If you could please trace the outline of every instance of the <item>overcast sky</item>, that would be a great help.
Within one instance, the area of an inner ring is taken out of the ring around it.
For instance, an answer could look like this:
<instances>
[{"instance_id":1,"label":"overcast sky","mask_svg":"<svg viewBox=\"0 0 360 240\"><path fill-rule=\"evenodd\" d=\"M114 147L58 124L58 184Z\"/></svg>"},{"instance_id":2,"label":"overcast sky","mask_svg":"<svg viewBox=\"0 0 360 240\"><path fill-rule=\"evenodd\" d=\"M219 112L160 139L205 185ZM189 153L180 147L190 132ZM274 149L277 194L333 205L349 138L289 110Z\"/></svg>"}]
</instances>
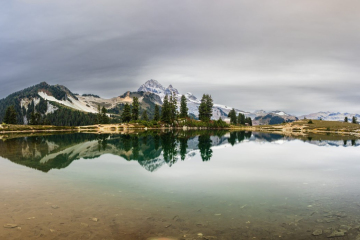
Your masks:
<instances>
[{"instance_id":1,"label":"overcast sky","mask_svg":"<svg viewBox=\"0 0 360 240\"><path fill-rule=\"evenodd\" d=\"M260 110L283 110L296 115L320 111L334 111L360 113L360 0L303 0L299 1L279 0L222 0L126 0L103 0L99 1L85 0L12 0L0 2L0 99L13 92L44 81L50 84L63 84L75 93L92 93L108 98L120 95L129 90L134 91L148 79L156 79L165 86L171 84L182 93L191 92L200 97L204 93L210 93L216 103L228 105L247 111Z\"/></svg>"}]
</instances>

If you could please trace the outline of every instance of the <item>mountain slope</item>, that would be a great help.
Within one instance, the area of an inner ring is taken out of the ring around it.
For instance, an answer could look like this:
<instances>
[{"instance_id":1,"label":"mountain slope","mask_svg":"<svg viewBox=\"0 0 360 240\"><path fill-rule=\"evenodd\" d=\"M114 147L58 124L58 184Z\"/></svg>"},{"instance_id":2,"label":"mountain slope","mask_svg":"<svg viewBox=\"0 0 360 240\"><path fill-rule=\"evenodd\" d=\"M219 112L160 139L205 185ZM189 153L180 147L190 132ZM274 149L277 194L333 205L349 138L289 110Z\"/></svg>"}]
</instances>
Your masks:
<instances>
[{"instance_id":1,"label":"mountain slope","mask_svg":"<svg viewBox=\"0 0 360 240\"><path fill-rule=\"evenodd\" d=\"M182 95L177 89L170 85L166 88L162 85L156 80L150 79L139 87L138 92L150 92L159 96L163 101L165 95L169 95L174 94L178 100L178 104L180 104L180 99ZM200 99L199 99L191 93L187 92L188 93L184 94L187 100L187 105L189 110L189 114L191 114L198 117L198 110L200 103ZM213 115L212 119L226 118L232 107L214 103L213 110ZM237 113L250 114L250 113L237 109L235 109Z\"/></svg>"},{"instance_id":2,"label":"mountain slope","mask_svg":"<svg viewBox=\"0 0 360 240\"><path fill-rule=\"evenodd\" d=\"M109 99L105 99L93 94L86 94L82 95L74 94L67 88L61 85L50 85L45 82L41 83L14 93L5 98L0 100L0 121L2 123L7 107L14 106L17 116L18 124L28 124L32 113L39 113L41 118L41 122L56 125L72 126L77 125L86 125L95 124L96 116L98 112L98 106L107 108L109 113L115 114L120 114L126 103L132 104L133 98L138 96L141 110L147 109L150 117L153 115L155 104L162 105L161 98L155 94L151 93L127 92L125 94Z\"/></svg>"},{"instance_id":3,"label":"mountain slope","mask_svg":"<svg viewBox=\"0 0 360 240\"><path fill-rule=\"evenodd\" d=\"M354 116L358 119L360 119L360 114L346 113L335 112L331 112L327 111L328 112L322 112L312 113L307 115L303 115L299 117L299 119L303 119L304 118L308 119L321 120L319 119L330 121L344 121L345 117L349 117L348 118L350 122L353 116Z\"/></svg>"},{"instance_id":4,"label":"mountain slope","mask_svg":"<svg viewBox=\"0 0 360 240\"><path fill-rule=\"evenodd\" d=\"M28 124L30 119L31 113L35 112L39 113L43 121L52 119L51 124L56 125L76 125L76 123L88 124L93 123L93 119L95 119L95 115L86 114L83 112L93 113L97 112L81 103L75 95L70 90L63 86L59 85L50 85L45 82L44 82L14 93L5 98L0 100L0 121L2 123L7 107L14 106L17 116L18 124Z\"/></svg>"},{"instance_id":5,"label":"mountain slope","mask_svg":"<svg viewBox=\"0 0 360 240\"><path fill-rule=\"evenodd\" d=\"M268 125L279 124L285 122L292 122L298 120L298 118L282 111L280 111L266 112L261 110L256 112L256 115L253 120L253 125Z\"/></svg>"}]
</instances>

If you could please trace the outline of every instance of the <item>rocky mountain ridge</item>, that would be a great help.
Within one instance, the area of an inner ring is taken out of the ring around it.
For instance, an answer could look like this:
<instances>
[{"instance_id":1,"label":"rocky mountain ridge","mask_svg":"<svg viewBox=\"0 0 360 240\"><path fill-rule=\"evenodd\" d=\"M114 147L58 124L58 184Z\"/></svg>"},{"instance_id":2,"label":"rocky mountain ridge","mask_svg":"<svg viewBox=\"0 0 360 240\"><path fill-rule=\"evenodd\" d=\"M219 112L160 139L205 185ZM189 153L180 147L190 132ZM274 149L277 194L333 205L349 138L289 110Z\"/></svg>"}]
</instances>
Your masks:
<instances>
[{"instance_id":1,"label":"rocky mountain ridge","mask_svg":"<svg viewBox=\"0 0 360 240\"><path fill-rule=\"evenodd\" d=\"M45 82L39 84L11 94L6 98L0 100L0 121L2 121L6 108L12 105L16 108L18 123L23 124L27 124L32 111L40 112L43 116L56 114L63 108L74 110L85 113L96 114L98 111L98 106L107 108L110 114L120 115L125 104L132 104L133 97L138 97L141 109L147 109L151 118L156 104L161 106L165 95L173 94L177 98L179 106L182 94L170 84L167 88L154 79L150 79L140 86L137 91L133 92L128 91L121 95L108 99L102 98L97 95L91 94L85 94L81 95L72 93L69 89L61 85L50 85ZM234 108L237 113L242 113L247 117L251 117L254 125L275 124L294 121L298 119L320 119L334 121L343 121L345 117L349 117L349 122L353 116L360 120L360 114L356 114L335 112L321 112L304 115L297 117L280 110L267 112L268 111L260 110L253 112L246 112L238 108ZM197 118L200 99L190 92L184 94L186 98L190 116ZM217 119L221 118L226 119L232 107L214 103L213 110L213 119Z\"/></svg>"},{"instance_id":2,"label":"rocky mountain ridge","mask_svg":"<svg viewBox=\"0 0 360 240\"><path fill-rule=\"evenodd\" d=\"M303 118L309 119L320 120L320 119L328 121L344 121L345 117L349 117L348 118L350 122L353 116L354 117L355 116L359 121L360 119L360 114L348 113L332 112L328 111L326 112L321 112L313 113L305 115L299 116L299 119L305 119Z\"/></svg>"}]
</instances>

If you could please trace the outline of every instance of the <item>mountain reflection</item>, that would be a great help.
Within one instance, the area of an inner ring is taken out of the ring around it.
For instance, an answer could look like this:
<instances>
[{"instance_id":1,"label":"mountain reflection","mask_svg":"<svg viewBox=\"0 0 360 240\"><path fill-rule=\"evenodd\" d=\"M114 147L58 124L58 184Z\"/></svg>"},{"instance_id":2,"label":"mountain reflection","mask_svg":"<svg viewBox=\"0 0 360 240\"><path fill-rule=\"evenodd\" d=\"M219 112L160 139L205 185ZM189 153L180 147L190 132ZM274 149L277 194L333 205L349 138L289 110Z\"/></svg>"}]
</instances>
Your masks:
<instances>
[{"instance_id":1,"label":"mountain reflection","mask_svg":"<svg viewBox=\"0 0 360 240\"><path fill-rule=\"evenodd\" d=\"M67 168L74 160L83 159L92 159L97 158L104 154L110 154L119 156L129 161L138 161L140 165L147 170L152 172L158 169L165 164L170 167L180 160L185 161L198 153L203 161L210 161L213 153L213 147L218 147L230 145L233 146L246 141L249 142L262 143L267 142L279 144L296 139L312 144L320 146L342 146L346 147L353 146L359 146L356 138L352 137L345 137L321 135L292 137L268 133L254 133L241 131L237 132L220 131L191 131L147 132L132 134L110 135L87 134L83 133L45 136L33 136L9 139L0 141L0 156L13 162L19 164L45 172L55 169Z\"/></svg>"}]
</instances>

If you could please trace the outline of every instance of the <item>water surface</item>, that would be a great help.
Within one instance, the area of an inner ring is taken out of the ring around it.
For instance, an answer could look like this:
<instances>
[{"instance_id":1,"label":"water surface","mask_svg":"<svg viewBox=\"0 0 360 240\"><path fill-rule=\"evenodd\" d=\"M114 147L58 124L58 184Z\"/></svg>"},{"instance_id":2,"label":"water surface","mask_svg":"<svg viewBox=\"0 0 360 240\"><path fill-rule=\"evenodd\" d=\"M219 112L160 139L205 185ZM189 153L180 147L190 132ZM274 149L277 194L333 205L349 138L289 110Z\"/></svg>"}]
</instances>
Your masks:
<instances>
[{"instance_id":1,"label":"water surface","mask_svg":"<svg viewBox=\"0 0 360 240\"><path fill-rule=\"evenodd\" d=\"M13 224L17 227L0 229L0 239L146 239L165 237L176 239L325 239L335 232L341 232L344 236L337 239L355 239L360 225L360 162L359 141L350 137L316 136L286 137L274 134L243 132L205 131L199 132L152 132L128 135L71 134L14 138L0 141L0 225ZM312 235L315 230L321 230L322 234L317 237Z\"/></svg>"}]
</instances>

